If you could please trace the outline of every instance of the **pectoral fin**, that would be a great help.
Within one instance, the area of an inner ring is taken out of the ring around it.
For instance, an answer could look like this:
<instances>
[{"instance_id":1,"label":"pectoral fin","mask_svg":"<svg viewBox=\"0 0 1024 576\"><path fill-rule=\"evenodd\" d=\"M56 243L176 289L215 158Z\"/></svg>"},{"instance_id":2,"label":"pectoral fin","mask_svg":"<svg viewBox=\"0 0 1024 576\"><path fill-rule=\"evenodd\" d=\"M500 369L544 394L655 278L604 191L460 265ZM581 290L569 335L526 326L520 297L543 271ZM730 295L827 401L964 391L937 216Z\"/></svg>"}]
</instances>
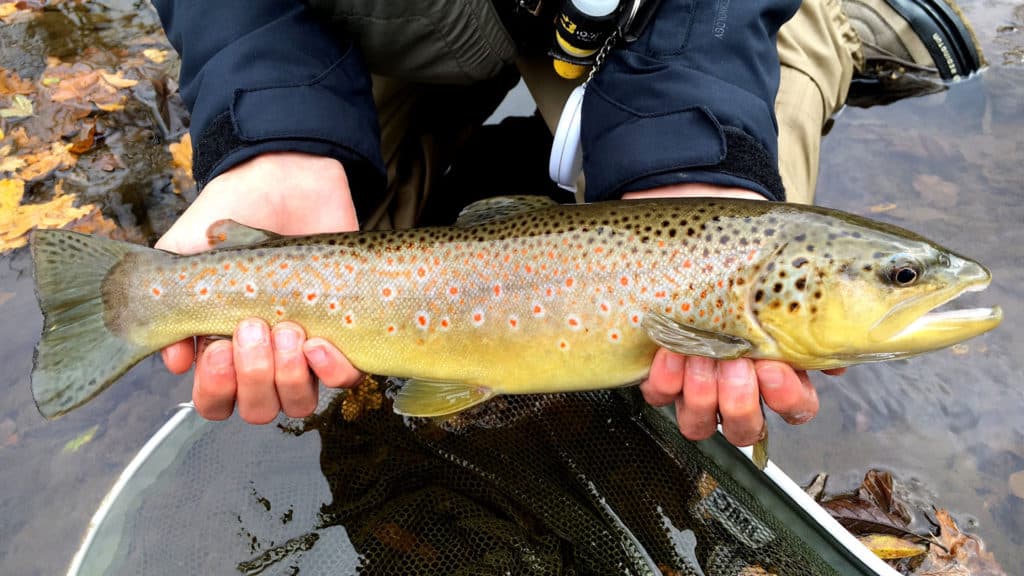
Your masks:
<instances>
[{"instance_id":1,"label":"pectoral fin","mask_svg":"<svg viewBox=\"0 0 1024 576\"><path fill-rule=\"evenodd\" d=\"M275 233L242 224L230 219L224 219L213 222L207 229L207 237L209 245L214 248L233 248L249 246L257 244L282 237Z\"/></svg>"},{"instance_id":2,"label":"pectoral fin","mask_svg":"<svg viewBox=\"0 0 1024 576\"><path fill-rule=\"evenodd\" d=\"M768 437L766 432L766 436L757 441L753 446L752 461L759 470L764 470L769 460L768 447Z\"/></svg>"},{"instance_id":3,"label":"pectoral fin","mask_svg":"<svg viewBox=\"0 0 1024 576\"><path fill-rule=\"evenodd\" d=\"M419 417L430 417L443 416L456 413L483 402L495 395L489 388L454 382L439 382L413 379L405 383L399 391L394 401L394 411L398 414Z\"/></svg>"},{"instance_id":4,"label":"pectoral fin","mask_svg":"<svg viewBox=\"0 0 1024 576\"><path fill-rule=\"evenodd\" d=\"M684 325L658 312L651 312L644 316L642 327L650 338L662 347L680 354L707 357L722 360L739 358L752 349L750 342L736 336L703 330Z\"/></svg>"}]
</instances>

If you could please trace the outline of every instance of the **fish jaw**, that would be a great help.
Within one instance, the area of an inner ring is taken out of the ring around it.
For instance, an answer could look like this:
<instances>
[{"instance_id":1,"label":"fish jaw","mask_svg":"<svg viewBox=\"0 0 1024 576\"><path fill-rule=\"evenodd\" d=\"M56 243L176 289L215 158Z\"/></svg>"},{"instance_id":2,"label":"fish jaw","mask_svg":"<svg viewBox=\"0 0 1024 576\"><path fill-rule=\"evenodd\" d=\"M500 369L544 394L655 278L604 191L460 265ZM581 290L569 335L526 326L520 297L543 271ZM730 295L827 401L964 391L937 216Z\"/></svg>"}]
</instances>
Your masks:
<instances>
[{"instance_id":1,"label":"fish jaw","mask_svg":"<svg viewBox=\"0 0 1024 576\"><path fill-rule=\"evenodd\" d=\"M981 334L998 326L1002 318L1000 307L936 311L936 308L956 299L964 293L983 291L991 282L991 273L977 262L955 257L955 281L945 288L902 302L877 322L868 333L868 337L876 344L879 352L902 352L902 357L945 347Z\"/></svg>"}]
</instances>

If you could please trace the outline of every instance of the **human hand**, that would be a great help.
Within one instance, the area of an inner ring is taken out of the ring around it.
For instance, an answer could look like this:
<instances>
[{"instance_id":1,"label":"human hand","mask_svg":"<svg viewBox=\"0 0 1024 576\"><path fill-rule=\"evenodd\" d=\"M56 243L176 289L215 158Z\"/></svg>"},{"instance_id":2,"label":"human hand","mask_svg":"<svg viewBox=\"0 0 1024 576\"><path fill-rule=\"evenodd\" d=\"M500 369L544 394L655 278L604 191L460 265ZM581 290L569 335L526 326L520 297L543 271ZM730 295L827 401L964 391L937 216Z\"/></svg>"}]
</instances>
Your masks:
<instances>
[{"instance_id":1,"label":"human hand","mask_svg":"<svg viewBox=\"0 0 1024 576\"><path fill-rule=\"evenodd\" d=\"M701 357L680 355L660 348L655 356L648 378L640 385L645 401L655 406L665 406L674 402L679 429L686 438L693 440L705 439L715 432L720 418L724 436L735 446L749 446L766 436L766 428L760 400L790 424L800 424L810 421L817 413L819 406L817 394L806 373L779 361L740 359L724 361ZM718 196L760 199L764 197L752 191L694 183L690 183L626 194L623 199L694 196ZM841 374L845 369L824 371L832 375Z\"/></svg>"},{"instance_id":2,"label":"human hand","mask_svg":"<svg viewBox=\"0 0 1024 576\"><path fill-rule=\"evenodd\" d=\"M164 363L173 374L184 373L196 362L192 397L198 413L209 420L224 420L232 414L237 399L239 415L247 422L258 425L270 422L282 411L295 418L310 415L317 405L318 391L309 369L328 387L347 387L357 383L361 375L332 344L321 338L307 338L302 326L286 321L271 327L261 319L252 318L239 323L232 340L186 339L162 350ZM288 235L312 234L358 230L358 223L343 166L334 159L296 153L262 154L215 177L155 246L179 254L193 254L210 248L205 231L214 221L228 218L253 227Z\"/></svg>"}]
</instances>

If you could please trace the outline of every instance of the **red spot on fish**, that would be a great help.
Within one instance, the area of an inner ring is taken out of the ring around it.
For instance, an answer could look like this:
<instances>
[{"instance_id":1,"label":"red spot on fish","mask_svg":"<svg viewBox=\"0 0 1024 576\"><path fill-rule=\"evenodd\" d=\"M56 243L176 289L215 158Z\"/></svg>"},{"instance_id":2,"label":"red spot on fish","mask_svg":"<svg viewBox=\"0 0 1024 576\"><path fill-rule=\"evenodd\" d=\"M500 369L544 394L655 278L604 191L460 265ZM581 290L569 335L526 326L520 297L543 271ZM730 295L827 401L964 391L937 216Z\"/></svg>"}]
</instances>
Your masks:
<instances>
[{"instance_id":1,"label":"red spot on fish","mask_svg":"<svg viewBox=\"0 0 1024 576\"><path fill-rule=\"evenodd\" d=\"M237 280L233 279L229 279L229 285L233 287L237 285Z\"/></svg>"},{"instance_id":2,"label":"red spot on fish","mask_svg":"<svg viewBox=\"0 0 1024 576\"><path fill-rule=\"evenodd\" d=\"M350 325L354 324L354 319L353 314L350 312L345 314L344 319L345 324Z\"/></svg>"},{"instance_id":3,"label":"red spot on fish","mask_svg":"<svg viewBox=\"0 0 1024 576\"><path fill-rule=\"evenodd\" d=\"M724 282L723 280L719 280L717 283L717 284L720 289L723 288L724 288Z\"/></svg>"},{"instance_id":4,"label":"red spot on fish","mask_svg":"<svg viewBox=\"0 0 1024 576\"><path fill-rule=\"evenodd\" d=\"M183 281L184 280L188 277L187 276L185 273L179 273L178 278Z\"/></svg>"},{"instance_id":5,"label":"red spot on fish","mask_svg":"<svg viewBox=\"0 0 1024 576\"><path fill-rule=\"evenodd\" d=\"M350 264L345 264L344 267L346 271L346 272L350 273L350 274L354 272L354 267Z\"/></svg>"},{"instance_id":6,"label":"red spot on fish","mask_svg":"<svg viewBox=\"0 0 1024 576\"><path fill-rule=\"evenodd\" d=\"M567 323L571 330L578 330L581 326L581 322L578 317L571 315L567 318Z\"/></svg>"},{"instance_id":7,"label":"red spot on fish","mask_svg":"<svg viewBox=\"0 0 1024 576\"><path fill-rule=\"evenodd\" d=\"M249 283L245 284L245 289L246 293L250 294L254 294L255 292L255 288L253 284Z\"/></svg>"},{"instance_id":8,"label":"red spot on fish","mask_svg":"<svg viewBox=\"0 0 1024 576\"><path fill-rule=\"evenodd\" d=\"M629 284L629 278L623 275L620 279L620 284L623 286L628 286Z\"/></svg>"},{"instance_id":9,"label":"red spot on fish","mask_svg":"<svg viewBox=\"0 0 1024 576\"><path fill-rule=\"evenodd\" d=\"M611 329L608 333L608 338L611 342L616 343L620 341L621 337L620 332L616 329Z\"/></svg>"},{"instance_id":10,"label":"red spot on fish","mask_svg":"<svg viewBox=\"0 0 1024 576\"><path fill-rule=\"evenodd\" d=\"M209 294L208 288L204 287L203 287L199 289L199 293L201 296L205 296Z\"/></svg>"},{"instance_id":11,"label":"red spot on fish","mask_svg":"<svg viewBox=\"0 0 1024 576\"><path fill-rule=\"evenodd\" d=\"M663 290L660 290L655 292L654 296L659 299L663 299L667 297L667 293Z\"/></svg>"},{"instance_id":12,"label":"red spot on fish","mask_svg":"<svg viewBox=\"0 0 1024 576\"><path fill-rule=\"evenodd\" d=\"M280 265L280 268L283 269L287 269L289 266L290 265L286 262L282 262Z\"/></svg>"},{"instance_id":13,"label":"red spot on fish","mask_svg":"<svg viewBox=\"0 0 1024 576\"><path fill-rule=\"evenodd\" d=\"M317 294L315 293L308 293L306 296L307 301L312 302L316 300L317 298Z\"/></svg>"},{"instance_id":14,"label":"red spot on fish","mask_svg":"<svg viewBox=\"0 0 1024 576\"><path fill-rule=\"evenodd\" d=\"M450 322L448 318L442 318L440 321L440 326L443 330L447 330L450 326Z\"/></svg>"},{"instance_id":15,"label":"red spot on fish","mask_svg":"<svg viewBox=\"0 0 1024 576\"><path fill-rule=\"evenodd\" d=\"M449 294L452 296L457 296L459 293L459 289L460 288L453 286L449 288Z\"/></svg>"},{"instance_id":16,"label":"red spot on fish","mask_svg":"<svg viewBox=\"0 0 1024 576\"><path fill-rule=\"evenodd\" d=\"M560 340L558 345L560 349L564 351L568 350L569 346L568 342L565 340Z\"/></svg>"},{"instance_id":17,"label":"red spot on fish","mask_svg":"<svg viewBox=\"0 0 1024 576\"><path fill-rule=\"evenodd\" d=\"M720 316L718 316L716 315L713 319L713 324L718 324L721 320Z\"/></svg>"},{"instance_id":18,"label":"red spot on fish","mask_svg":"<svg viewBox=\"0 0 1024 576\"><path fill-rule=\"evenodd\" d=\"M422 267L419 267L416 272L417 276L420 278L424 278L426 275L426 269Z\"/></svg>"},{"instance_id":19,"label":"red spot on fish","mask_svg":"<svg viewBox=\"0 0 1024 576\"><path fill-rule=\"evenodd\" d=\"M673 308L672 306L667 306L663 309L666 314L670 314L672 312Z\"/></svg>"},{"instance_id":20,"label":"red spot on fish","mask_svg":"<svg viewBox=\"0 0 1024 576\"><path fill-rule=\"evenodd\" d=\"M230 263L226 263L223 265L223 269L226 271L230 270L231 266L231 264Z\"/></svg>"},{"instance_id":21,"label":"red spot on fish","mask_svg":"<svg viewBox=\"0 0 1024 576\"><path fill-rule=\"evenodd\" d=\"M337 309L337 303L335 302L330 302L328 306L330 310L334 311L335 310Z\"/></svg>"},{"instance_id":22,"label":"red spot on fish","mask_svg":"<svg viewBox=\"0 0 1024 576\"><path fill-rule=\"evenodd\" d=\"M152 294L156 297L160 297L162 292L159 287L153 287L152 290Z\"/></svg>"},{"instance_id":23,"label":"red spot on fish","mask_svg":"<svg viewBox=\"0 0 1024 576\"><path fill-rule=\"evenodd\" d=\"M691 260L687 259L688 260L685 260L682 267L688 269L692 267L692 263Z\"/></svg>"},{"instance_id":24,"label":"red spot on fish","mask_svg":"<svg viewBox=\"0 0 1024 576\"><path fill-rule=\"evenodd\" d=\"M594 252L597 254L600 254L604 252L604 248L600 246L594 248Z\"/></svg>"},{"instance_id":25,"label":"red spot on fish","mask_svg":"<svg viewBox=\"0 0 1024 576\"><path fill-rule=\"evenodd\" d=\"M757 253L757 250L752 250L748 253L747 258L748 261L753 261Z\"/></svg>"},{"instance_id":26,"label":"red spot on fish","mask_svg":"<svg viewBox=\"0 0 1024 576\"><path fill-rule=\"evenodd\" d=\"M500 284L496 284L492 287L493 293L495 298L499 298L502 294L502 288Z\"/></svg>"},{"instance_id":27,"label":"red spot on fish","mask_svg":"<svg viewBox=\"0 0 1024 576\"><path fill-rule=\"evenodd\" d=\"M515 316L510 316L508 319L509 326L513 329L517 329L518 327L518 318Z\"/></svg>"},{"instance_id":28,"label":"red spot on fish","mask_svg":"<svg viewBox=\"0 0 1024 576\"><path fill-rule=\"evenodd\" d=\"M318 255L312 255L311 257L312 261L317 262L321 259L320 258Z\"/></svg>"},{"instance_id":29,"label":"red spot on fish","mask_svg":"<svg viewBox=\"0 0 1024 576\"><path fill-rule=\"evenodd\" d=\"M683 303L681 307L681 308L683 312L687 312L690 310L691 306L689 303Z\"/></svg>"},{"instance_id":30,"label":"red spot on fish","mask_svg":"<svg viewBox=\"0 0 1024 576\"><path fill-rule=\"evenodd\" d=\"M275 312L276 312L276 315L280 317L284 315L284 310L280 308L277 308Z\"/></svg>"},{"instance_id":31,"label":"red spot on fish","mask_svg":"<svg viewBox=\"0 0 1024 576\"><path fill-rule=\"evenodd\" d=\"M419 328L424 330L428 328L429 324L429 317L426 312L421 312L417 313L416 319L416 323Z\"/></svg>"},{"instance_id":32,"label":"red spot on fish","mask_svg":"<svg viewBox=\"0 0 1024 576\"><path fill-rule=\"evenodd\" d=\"M385 287L381 289L381 294L384 299L389 299L393 298L394 294L393 288L389 287Z\"/></svg>"},{"instance_id":33,"label":"red spot on fish","mask_svg":"<svg viewBox=\"0 0 1024 576\"><path fill-rule=\"evenodd\" d=\"M601 302L599 306L599 308L601 312L606 314L610 311L610 307L608 303L606 302Z\"/></svg>"},{"instance_id":34,"label":"red spot on fish","mask_svg":"<svg viewBox=\"0 0 1024 576\"><path fill-rule=\"evenodd\" d=\"M532 309L532 314L536 317L543 317L545 312L544 307L538 303L534 303Z\"/></svg>"},{"instance_id":35,"label":"red spot on fish","mask_svg":"<svg viewBox=\"0 0 1024 576\"><path fill-rule=\"evenodd\" d=\"M507 263L510 261L512 255L506 254L503 259L504 262Z\"/></svg>"},{"instance_id":36,"label":"red spot on fish","mask_svg":"<svg viewBox=\"0 0 1024 576\"><path fill-rule=\"evenodd\" d=\"M574 280L572 277L570 277L566 279L565 283L566 287L570 288L573 286Z\"/></svg>"},{"instance_id":37,"label":"red spot on fish","mask_svg":"<svg viewBox=\"0 0 1024 576\"><path fill-rule=\"evenodd\" d=\"M525 272L528 273L532 273L532 269L531 265L527 264L524 267Z\"/></svg>"},{"instance_id":38,"label":"red spot on fish","mask_svg":"<svg viewBox=\"0 0 1024 576\"><path fill-rule=\"evenodd\" d=\"M396 326L392 325L388 325L386 328L387 333L390 334L394 334L397 330Z\"/></svg>"}]
</instances>

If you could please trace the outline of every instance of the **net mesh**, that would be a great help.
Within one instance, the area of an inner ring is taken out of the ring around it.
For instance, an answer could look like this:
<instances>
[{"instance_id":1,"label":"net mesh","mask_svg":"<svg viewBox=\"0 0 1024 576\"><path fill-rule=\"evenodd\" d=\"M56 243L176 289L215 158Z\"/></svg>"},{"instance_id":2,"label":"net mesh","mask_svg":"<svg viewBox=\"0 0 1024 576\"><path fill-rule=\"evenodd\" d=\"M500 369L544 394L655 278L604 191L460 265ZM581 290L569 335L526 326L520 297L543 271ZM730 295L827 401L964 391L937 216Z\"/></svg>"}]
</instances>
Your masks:
<instances>
[{"instance_id":1,"label":"net mesh","mask_svg":"<svg viewBox=\"0 0 1024 576\"><path fill-rule=\"evenodd\" d=\"M178 447L171 462L127 505L124 520L102 530L117 532L102 551L91 550L92 569L109 574L233 574L532 575L648 574L727 576L836 574L818 555L681 435L665 417L645 404L634 389L573 394L499 397L474 412L439 421L394 416L383 386L370 378L354 391L329 397L315 416L305 421L279 420L276 426L256 428L235 420L220 424L202 423Z\"/></svg>"}]
</instances>

